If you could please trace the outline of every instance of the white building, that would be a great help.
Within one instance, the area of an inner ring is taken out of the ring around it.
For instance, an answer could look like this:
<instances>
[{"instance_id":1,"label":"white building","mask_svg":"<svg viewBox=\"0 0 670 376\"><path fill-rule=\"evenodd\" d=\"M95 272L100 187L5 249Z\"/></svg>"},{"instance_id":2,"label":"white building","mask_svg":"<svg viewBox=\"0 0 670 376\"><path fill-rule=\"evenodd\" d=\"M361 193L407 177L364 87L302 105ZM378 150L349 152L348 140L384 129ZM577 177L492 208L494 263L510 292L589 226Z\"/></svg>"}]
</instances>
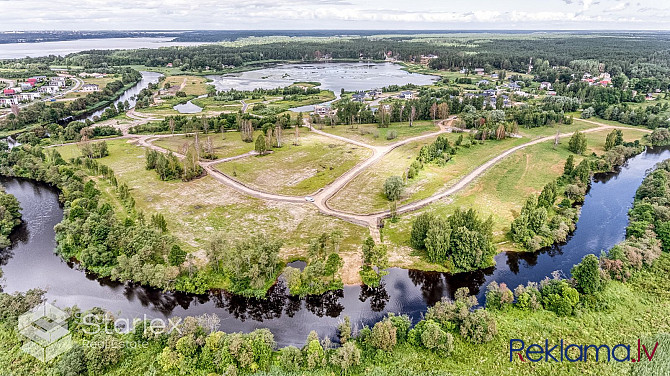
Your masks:
<instances>
[{"instance_id":1,"label":"white building","mask_svg":"<svg viewBox=\"0 0 670 376\"><path fill-rule=\"evenodd\" d=\"M317 115L322 117L331 115L333 112L330 105L326 104L327 105L315 105L314 108L314 113Z\"/></svg>"},{"instance_id":2,"label":"white building","mask_svg":"<svg viewBox=\"0 0 670 376\"><path fill-rule=\"evenodd\" d=\"M95 92L99 91L99 85L95 84L86 84L82 86L81 91L84 92Z\"/></svg>"},{"instance_id":3,"label":"white building","mask_svg":"<svg viewBox=\"0 0 670 376\"><path fill-rule=\"evenodd\" d=\"M54 94L60 91L60 88L57 86L49 85L45 85L40 87L39 86L38 91L39 93Z\"/></svg>"},{"instance_id":4,"label":"white building","mask_svg":"<svg viewBox=\"0 0 670 376\"><path fill-rule=\"evenodd\" d=\"M55 77L51 77L49 83L50 86L65 87L66 85L66 78L64 77L57 76Z\"/></svg>"},{"instance_id":5,"label":"white building","mask_svg":"<svg viewBox=\"0 0 670 376\"><path fill-rule=\"evenodd\" d=\"M5 106L18 105L19 103L18 99L14 97L9 97L11 98L0 98L0 106Z\"/></svg>"},{"instance_id":6,"label":"white building","mask_svg":"<svg viewBox=\"0 0 670 376\"><path fill-rule=\"evenodd\" d=\"M38 93L33 92L29 93L25 93L17 94L13 97L16 98L20 101L32 101L41 97L42 96Z\"/></svg>"}]
</instances>

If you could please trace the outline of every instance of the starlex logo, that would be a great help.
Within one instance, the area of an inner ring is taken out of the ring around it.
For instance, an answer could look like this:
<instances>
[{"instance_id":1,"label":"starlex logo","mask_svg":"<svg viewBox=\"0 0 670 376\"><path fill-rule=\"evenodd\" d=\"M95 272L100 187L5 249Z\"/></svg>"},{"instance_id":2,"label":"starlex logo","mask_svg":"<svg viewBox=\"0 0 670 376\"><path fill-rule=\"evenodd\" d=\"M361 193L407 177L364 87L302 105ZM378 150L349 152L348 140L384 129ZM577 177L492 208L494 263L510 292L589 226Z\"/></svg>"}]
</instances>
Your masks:
<instances>
[{"instance_id":1,"label":"starlex logo","mask_svg":"<svg viewBox=\"0 0 670 376\"><path fill-rule=\"evenodd\" d=\"M655 354L659 346L658 341L648 347L638 339L636 345L617 344L612 347L605 345L597 345L593 344L587 345L570 344L565 346L563 338L557 343L550 347L549 340L545 339L544 345L540 344L532 344L527 347L524 341L520 339L510 339L509 358L509 362L518 361L524 362L528 361L532 362L549 361L561 362L565 360L572 362L577 362L598 361L605 360L609 362L613 360L617 362L628 362L637 363L645 360L652 361ZM633 354L631 358L631 347L633 350Z\"/></svg>"},{"instance_id":2,"label":"starlex logo","mask_svg":"<svg viewBox=\"0 0 670 376\"><path fill-rule=\"evenodd\" d=\"M51 304L45 302L20 316L18 322L18 332L30 340L21 347L24 352L33 356L39 360L46 363L61 354L69 350L74 345L67 324L68 314Z\"/></svg>"}]
</instances>

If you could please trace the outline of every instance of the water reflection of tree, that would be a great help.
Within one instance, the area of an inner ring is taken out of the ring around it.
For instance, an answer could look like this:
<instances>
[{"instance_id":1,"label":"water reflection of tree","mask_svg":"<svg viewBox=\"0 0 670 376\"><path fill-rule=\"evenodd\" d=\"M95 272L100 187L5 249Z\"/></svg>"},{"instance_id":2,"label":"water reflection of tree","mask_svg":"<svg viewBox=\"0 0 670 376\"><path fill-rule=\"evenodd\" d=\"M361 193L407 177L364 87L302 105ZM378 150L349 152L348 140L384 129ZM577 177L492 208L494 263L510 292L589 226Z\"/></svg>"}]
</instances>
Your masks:
<instances>
[{"instance_id":1,"label":"water reflection of tree","mask_svg":"<svg viewBox=\"0 0 670 376\"><path fill-rule=\"evenodd\" d=\"M21 243L27 243L29 239L29 230L24 221L20 225L13 230L9 237L10 242L10 246L0 249L0 266L5 266L14 255L13 251L16 246Z\"/></svg>"},{"instance_id":2,"label":"water reflection of tree","mask_svg":"<svg viewBox=\"0 0 670 376\"><path fill-rule=\"evenodd\" d=\"M383 282L377 287L370 287L366 285L362 285L361 291L359 295L359 300L364 303L370 297L370 304L372 312L379 312L383 311L390 298Z\"/></svg>"},{"instance_id":3,"label":"water reflection of tree","mask_svg":"<svg viewBox=\"0 0 670 376\"><path fill-rule=\"evenodd\" d=\"M330 317L338 317L344 308L340 301L344 296L343 290L337 290L335 291L330 291L322 295L309 296L305 298L306 308L311 312L319 317L327 316Z\"/></svg>"},{"instance_id":4,"label":"water reflection of tree","mask_svg":"<svg viewBox=\"0 0 670 376\"><path fill-rule=\"evenodd\" d=\"M432 305L441 300L447 290L446 282L442 276L442 273L434 272L427 272L415 270L408 270L408 276L415 286L419 286L422 293L423 299L428 305Z\"/></svg>"}]
</instances>

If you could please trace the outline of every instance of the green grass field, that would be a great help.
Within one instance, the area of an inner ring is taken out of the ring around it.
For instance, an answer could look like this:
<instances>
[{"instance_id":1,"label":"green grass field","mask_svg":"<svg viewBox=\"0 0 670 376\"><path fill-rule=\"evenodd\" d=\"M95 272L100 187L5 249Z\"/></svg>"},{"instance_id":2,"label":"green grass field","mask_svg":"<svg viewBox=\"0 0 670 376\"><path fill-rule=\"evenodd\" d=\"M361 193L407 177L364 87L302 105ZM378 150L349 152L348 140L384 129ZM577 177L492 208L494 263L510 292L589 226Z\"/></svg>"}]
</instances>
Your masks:
<instances>
[{"instance_id":1,"label":"green grass field","mask_svg":"<svg viewBox=\"0 0 670 376\"><path fill-rule=\"evenodd\" d=\"M155 171L145 169L145 149L123 140L108 141L110 155L98 161L114 170L119 181L128 184L137 206L147 216L161 212L167 220L170 233L176 236L188 249L199 257L204 257L204 250L215 233L220 233L231 242L254 235L262 235L283 240L284 244L281 253L286 259L306 255L309 241L323 232L339 230L344 234L341 252L345 262L357 254L367 233L367 229L330 217L323 216L310 204L292 204L264 201L243 195L207 176L188 182L159 180ZM66 159L81 154L75 144L57 148ZM107 196L115 199L116 195L109 185L100 183L100 187Z\"/></svg>"},{"instance_id":2,"label":"green grass field","mask_svg":"<svg viewBox=\"0 0 670 376\"><path fill-rule=\"evenodd\" d=\"M201 144L206 143L208 138L211 139L214 148L214 152L218 158L227 158L243 154L248 152L254 150L254 144L243 142L239 132L227 132L223 134L219 133L206 134L199 134L199 141ZM170 137L160 138L152 142L156 145L175 152L180 152L184 144L192 144L195 140L193 136L188 137L180 135ZM256 137L261 133L258 131L253 134Z\"/></svg>"},{"instance_id":3,"label":"green grass field","mask_svg":"<svg viewBox=\"0 0 670 376\"><path fill-rule=\"evenodd\" d=\"M288 132L284 134L284 147L274 149L272 153L262 156L258 156L217 164L216 168L227 175L231 176L252 187L269 192L291 195L305 195L313 193L328 184L363 160L371 155L371 151L362 147L334 140L302 129L298 146L293 144L293 135Z\"/></svg>"},{"instance_id":4,"label":"green grass field","mask_svg":"<svg viewBox=\"0 0 670 376\"><path fill-rule=\"evenodd\" d=\"M413 220L420 214L427 211L442 215L449 215L458 208L476 208L484 217L492 216L494 221L494 237L500 251L510 250L524 251L506 237L511 223L518 214L528 196L532 194L539 194L544 186L562 174L565 161L571 153L567 148L568 139L564 138L556 149L551 141L533 145L518 151L507 157L487 171L469 186L449 199L434 203L423 209L401 217L396 223L388 222L384 230L385 236L393 245L399 265L424 269L441 269L440 266L428 264L417 256L409 246L409 237ZM604 143L609 130L587 133L588 153L604 154ZM644 132L624 130L624 141L633 141L643 136ZM576 155L576 164L583 158Z\"/></svg>"},{"instance_id":5,"label":"green grass field","mask_svg":"<svg viewBox=\"0 0 670 376\"><path fill-rule=\"evenodd\" d=\"M395 149L379 161L361 173L329 201L332 207L343 210L366 213L389 209L389 203L382 193L382 188L385 180L390 176L402 176L419 153L421 146L431 143L433 138L407 144ZM428 197L455 184L458 180L477 167L505 150L528 141L523 138L512 138L501 141L488 141L482 145L474 145L469 148L461 147L446 165L426 164L417 177L409 181L399 203L401 205ZM453 142L460 136L456 134L447 134L448 138Z\"/></svg>"},{"instance_id":6,"label":"green grass field","mask_svg":"<svg viewBox=\"0 0 670 376\"><path fill-rule=\"evenodd\" d=\"M411 128L408 122L397 123L393 123L387 128L379 128L377 124L363 124L351 126L345 125L328 126L322 125L315 125L315 128L322 130L329 133L345 137L372 145L389 145L405 139L425 134L439 131L439 127L435 125L432 121L416 121ZM395 132L398 136L390 140L386 137L390 132Z\"/></svg>"}]
</instances>

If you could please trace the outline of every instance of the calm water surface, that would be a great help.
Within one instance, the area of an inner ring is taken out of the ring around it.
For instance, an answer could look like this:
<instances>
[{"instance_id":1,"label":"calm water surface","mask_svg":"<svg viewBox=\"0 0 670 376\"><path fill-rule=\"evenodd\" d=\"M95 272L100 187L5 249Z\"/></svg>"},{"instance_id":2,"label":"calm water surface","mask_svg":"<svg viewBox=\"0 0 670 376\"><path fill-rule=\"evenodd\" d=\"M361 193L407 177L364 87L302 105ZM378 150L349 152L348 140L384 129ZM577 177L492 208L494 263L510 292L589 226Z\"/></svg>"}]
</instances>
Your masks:
<instances>
[{"instance_id":1,"label":"calm water surface","mask_svg":"<svg viewBox=\"0 0 670 376\"><path fill-rule=\"evenodd\" d=\"M59 204L57 191L45 185L20 179L5 178L0 181L7 191L19 198L25 223L12 236L12 247L0 252L0 263L4 272L4 290L8 292L23 291L38 287L48 289L47 298L62 306L76 305L83 309L102 307L129 319L196 315L215 312L221 319L221 331L248 331L265 326L272 331L280 345L303 345L309 330L316 330L321 335L335 336L336 324L347 314L358 325L374 323L388 312L407 314L417 321L428 307L446 296L451 297L457 288L466 286L481 299L488 281L506 282L512 288L521 283L541 280L557 269L568 275L572 266L588 253L598 253L624 239L628 210L631 206L635 191L650 168L670 156L668 148L648 151L633 158L619 172L597 176L585 201L576 231L565 245L534 253L502 253L496 256L496 266L484 271L451 275L393 268L384 279L382 287L375 289L357 286L347 286L342 290L319 296L301 299L288 296L286 287L281 281L271 289L266 300L248 299L224 293L215 293L203 296L164 292L135 285L126 285L95 277L77 269L75 265L64 261L54 254L55 244L53 227L62 220L63 210Z\"/></svg>"},{"instance_id":2,"label":"calm water surface","mask_svg":"<svg viewBox=\"0 0 670 376\"><path fill-rule=\"evenodd\" d=\"M186 46L199 45L204 43L192 42L170 42L175 38L156 37L141 37L137 38L112 38L90 39L26 43L12 43L0 45L0 59L15 59L29 57L38 57L54 55L62 56L73 53L95 49L102 50L136 49L145 48L156 48L176 46Z\"/></svg>"}]
</instances>

